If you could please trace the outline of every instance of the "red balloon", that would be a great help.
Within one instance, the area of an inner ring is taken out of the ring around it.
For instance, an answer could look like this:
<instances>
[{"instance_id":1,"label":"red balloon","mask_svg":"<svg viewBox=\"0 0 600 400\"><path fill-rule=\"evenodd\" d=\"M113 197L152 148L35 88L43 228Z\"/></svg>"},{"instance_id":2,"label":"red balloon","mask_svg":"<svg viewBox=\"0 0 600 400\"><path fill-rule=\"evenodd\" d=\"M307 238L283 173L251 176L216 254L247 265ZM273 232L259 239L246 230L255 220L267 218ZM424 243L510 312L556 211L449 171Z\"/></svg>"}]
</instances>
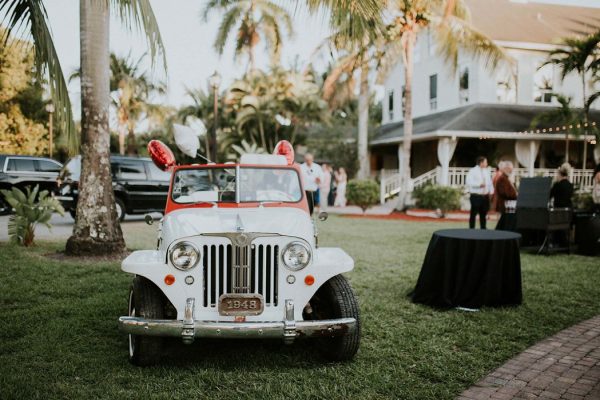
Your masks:
<instances>
[{"instance_id":1,"label":"red balloon","mask_svg":"<svg viewBox=\"0 0 600 400\"><path fill-rule=\"evenodd\" d=\"M285 140L281 140L275 146L273 154L278 155L283 155L286 159L288 163L288 165L292 165L294 162L295 155L293 147L289 141Z\"/></svg>"},{"instance_id":2,"label":"red balloon","mask_svg":"<svg viewBox=\"0 0 600 400\"><path fill-rule=\"evenodd\" d=\"M157 167L162 170L166 171L172 168L176 163L175 157L173 153L169 147L160 140L151 140L148 144L147 148L152 160Z\"/></svg>"}]
</instances>

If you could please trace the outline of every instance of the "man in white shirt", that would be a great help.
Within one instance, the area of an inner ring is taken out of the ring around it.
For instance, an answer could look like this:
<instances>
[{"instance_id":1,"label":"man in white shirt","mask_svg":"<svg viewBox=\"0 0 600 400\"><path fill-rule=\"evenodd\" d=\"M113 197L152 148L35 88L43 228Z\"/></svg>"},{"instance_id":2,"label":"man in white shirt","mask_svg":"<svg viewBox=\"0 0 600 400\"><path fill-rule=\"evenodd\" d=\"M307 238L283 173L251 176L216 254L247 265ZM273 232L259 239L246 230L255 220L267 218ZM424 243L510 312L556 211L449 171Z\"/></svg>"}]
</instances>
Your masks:
<instances>
[{"instance_id":1,"label":"man in white shirt","mask_svg":"<svg viewBox=\"0 0 600 400\"><path fill-rule=\"evenodd\" d=\"M313 154L307 153L304 157L305 162L301 165L301 169L304 187L308 201L310 214L312 215L315 204L315 195L322 180L323 174L322 168L317 164L313 162Z\"/></svg>"},{"instance_id":2,"label":"man in white shirt","mask_svg":"<svg viewBox=\"0 0 600 400\"><path fill-rule=\"evenodd\" d=\"M475 226L476 216L479 215L481 229L486 229L486 220L490 205L490 196L492 196L494 191L490 172L488 168L488 163L485 157L481 156L476 159L477 165L468 171L466 180L466 184L470 194L470 202L471 206L469 222L469 228L474 230Z\"/></svg>"}]
</instances>

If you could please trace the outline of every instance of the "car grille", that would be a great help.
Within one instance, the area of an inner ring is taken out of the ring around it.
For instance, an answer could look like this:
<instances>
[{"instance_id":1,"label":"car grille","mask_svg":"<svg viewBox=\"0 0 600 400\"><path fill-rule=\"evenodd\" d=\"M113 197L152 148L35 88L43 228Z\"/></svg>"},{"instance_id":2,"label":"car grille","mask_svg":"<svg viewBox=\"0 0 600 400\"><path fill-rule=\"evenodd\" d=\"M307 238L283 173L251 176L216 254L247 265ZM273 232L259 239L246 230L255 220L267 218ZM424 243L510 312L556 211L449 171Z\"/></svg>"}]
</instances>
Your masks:
<instances>
[{"instance_id":1,"label":"car grille","mask_svg":"<svg viewBox=\"0 0 600 400\"><path fill-rule=\"evenodd\" d=\"M260 244L245 246L237 246L229 244L203 245L203 307L216 307L219 298L222 294L243 293L260 293L263 297L265 306L278 306L278 289L279 245Z\"/></svg>"}]
</instances>

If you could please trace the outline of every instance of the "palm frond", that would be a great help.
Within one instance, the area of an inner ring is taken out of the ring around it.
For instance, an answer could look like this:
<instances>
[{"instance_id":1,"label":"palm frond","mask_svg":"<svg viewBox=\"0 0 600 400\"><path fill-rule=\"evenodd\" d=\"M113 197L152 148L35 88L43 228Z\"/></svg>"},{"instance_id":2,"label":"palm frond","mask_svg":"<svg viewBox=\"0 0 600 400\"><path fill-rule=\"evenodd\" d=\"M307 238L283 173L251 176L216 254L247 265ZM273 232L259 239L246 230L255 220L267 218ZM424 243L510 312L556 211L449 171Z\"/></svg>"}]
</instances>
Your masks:
<instances>
[{"instance_id":1,"label":"palm frond","mask_svg":"<svg viewBox=\"0 0 600 400\"><path fill-rule=\"evenodd\" d=\"M5 14L2 24L7 26L3 40L4 44L9 43L13 32L23 36L29 37L33 40L35 53L35 69L39 79L43 81L42 76L47 75L51 98L54 104L57 123L61 132L66 134L70 152L73 153L77 152L79 139L76 133L72 110L66 82L47 22L47 13L42 2L38 0L0 0L0 12Z\"/></svg>"},{"instance_id":2,"label":"palm frond","mask_svg":"<svg viewBox=\"0 0 600 400\"><path fill-rule=\"evenodd\" d=\"M230 32L237 21L243 10L239 7L233 7L229 9L223 17L220 25L218 29L214 44L213 45L214 49L221 55L223 52Z\"/></svg>"},{"instance_id":3,"label":"palm frond","mask_svg":"<svg viewBox=\"0 0 600 400\"><path fill-rule=\"evenodd\" d=\"M151 5L149 0L110 0L117 12L117 15L129 30L134 26L138 32L143 32L146 38L147 43L150 50L150 55L153 67L159 55L161 56L161 62L165 71L167 70L166 54L159 27Z\"/></svg>"}]
</instances>

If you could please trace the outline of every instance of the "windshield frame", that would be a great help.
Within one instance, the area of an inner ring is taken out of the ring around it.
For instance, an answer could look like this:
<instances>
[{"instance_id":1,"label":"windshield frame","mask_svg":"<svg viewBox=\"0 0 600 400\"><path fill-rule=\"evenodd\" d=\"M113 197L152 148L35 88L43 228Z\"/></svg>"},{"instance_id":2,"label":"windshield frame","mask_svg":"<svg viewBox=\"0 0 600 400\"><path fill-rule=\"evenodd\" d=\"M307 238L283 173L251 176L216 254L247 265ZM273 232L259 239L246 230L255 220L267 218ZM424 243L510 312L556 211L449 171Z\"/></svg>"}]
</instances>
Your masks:
<instances>
[{"instance_id":1,"label":"windshield frame","mask_svg":"<svg viewBox=\"0 0 600 400\"><path fill-rule=\"evenodd\" d=\"M299 169L292 165L272 165L250 164L203 164L201 165L188 165L178 166L172 170L172 174L168 199L178 207L205 205L247 206L265 204L269 205L271 204L300 205L306 197L301 176ZM235 201L208 201L192 202L188 203L184 202L178 202L173 196L173 189L178 172L185 170L204 170L207 169L226 169L235 170ZM241 201L240 197L240 180L236 178L238 177L241 169L267 169L292 171L296 174L300 191L300 195L298 201L268 200L261 201L259 200Z\"/></svg>"}]
</instances>

